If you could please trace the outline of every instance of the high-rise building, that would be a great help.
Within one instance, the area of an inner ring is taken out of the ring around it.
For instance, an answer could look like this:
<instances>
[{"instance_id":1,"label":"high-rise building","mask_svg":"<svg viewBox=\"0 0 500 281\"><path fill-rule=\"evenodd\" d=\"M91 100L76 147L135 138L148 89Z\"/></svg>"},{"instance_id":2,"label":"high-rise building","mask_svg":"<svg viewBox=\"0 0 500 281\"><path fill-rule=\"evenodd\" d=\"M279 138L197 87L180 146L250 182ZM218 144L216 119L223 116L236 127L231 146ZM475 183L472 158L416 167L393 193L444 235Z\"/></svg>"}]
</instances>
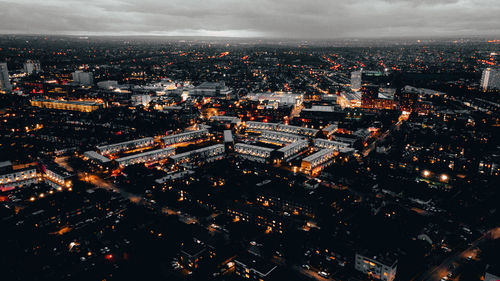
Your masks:
<instances>
[{"instance_id":1,"label":"high-rise building","mask_svg":"<svg viewBox=\"0 0 500 281\"><path fill-rule=\"evenodd\" d=\"M0 63L0 91L3 91L8 92L12 91L12 87L10 83L8 70L7 65L7 63Z\"/></svg>"},{"instance_id":2,"label":"high-rise building","mask_svg":"<svg viewBox=\"0 0 500 281\"><path fill-rule=\"evenodd\" d=\"M41 71L40 61L31 60L27 60L24 64L24 71L28 74L26 75L30 75L33 73L37 73Z\"/></svg>"},{"instance_id":3,"label":"high-rise building","mask_svg":"<svg viewBox=\"0 0 500 281\"><path fill-rule=\"evenodd\" d=\"M89 72L85 72L80 70L76 70L78 71L73 72L72 76L75 83L78 83L86 86L90 86L93 85L93 73Z\"/></svg>"},{"instance_id":4,"label":"high-rise building","mask_svg":"<svg viewBox=\"0 0 500 281\"><path fill-rule=\"evenodd\" d=\"M361 88L362 84L362 70L358 71L355 71L351 73L351 89L354 90L358 90Z\"/></svg>"},{"instance_id":5,"label":"high-rise building","mask_svg":"<svg viewBox=\"0 0 500 281\"><path fill-rule=\"evenodd\" d=\"M486 68L482 73L481 83L480 84L483 91L486 91L494 89L500 89L500 69Z\"/></svg>"}]
</instances>

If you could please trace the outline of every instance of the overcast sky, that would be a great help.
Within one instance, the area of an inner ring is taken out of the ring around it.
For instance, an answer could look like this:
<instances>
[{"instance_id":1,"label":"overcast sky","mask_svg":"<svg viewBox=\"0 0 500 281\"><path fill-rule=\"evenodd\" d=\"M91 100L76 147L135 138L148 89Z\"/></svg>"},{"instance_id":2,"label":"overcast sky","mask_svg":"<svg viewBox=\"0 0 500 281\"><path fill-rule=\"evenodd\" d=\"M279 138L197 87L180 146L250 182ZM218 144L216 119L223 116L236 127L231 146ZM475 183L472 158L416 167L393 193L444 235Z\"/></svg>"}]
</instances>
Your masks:
<instances>
[{"instance_id":1,"label":"overcast sky","mask_svg":"<svg viewBox=\"0 0 500 281\"><path fill-rule=\"evenodd\" d=\"M273 37L307 39L312 38L327 39L331 38L407 36L489 36L500 35L500 0L306 0L0 0L0 33L102 35L165 35L251 37Z\"/></svg>"}]
</instances>

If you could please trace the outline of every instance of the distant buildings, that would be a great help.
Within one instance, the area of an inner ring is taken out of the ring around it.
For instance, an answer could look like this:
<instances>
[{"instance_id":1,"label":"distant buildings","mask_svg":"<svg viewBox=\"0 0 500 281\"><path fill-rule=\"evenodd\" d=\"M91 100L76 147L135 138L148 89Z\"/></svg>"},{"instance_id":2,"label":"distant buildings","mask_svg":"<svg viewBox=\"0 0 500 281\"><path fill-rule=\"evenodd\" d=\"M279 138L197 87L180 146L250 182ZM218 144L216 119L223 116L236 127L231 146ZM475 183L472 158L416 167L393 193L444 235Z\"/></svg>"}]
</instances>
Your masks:
<instances>
[{"instance_id":1,"label":"distant buildings","mask_svg":"<svg viewBox=\"0 0 500 281\"><path fill-rule=\"evenodd\" d=\"M139 105L146 106L150 103L152 99L150 95L143 94L139 94L137 95L133 95L131 98L132 105L137 106Z\"/></svg>"},{"instance_id":2,"label":"distant buildings","mask_svg":"<svg viewBox=\"0 0 500 281\"><path fill-rule=\"evenodd\" d=\"M381 256L370 256L358 253L356 253L355 258L355 269L371 277L384 281L391 281L395 279L396 275L397 268L397 264L398 260L393 256L389 255Z\"/></svg>"},{"instance_id":3,"label":"distant buildings","mask_svg":"<svg viewBox=\"0 0 500 281\"><path fill-rule=\"evenodd\" d=\"M224 82L203 82L203 83L189 91L189 95L192 96L217 97L215 96L226 96L230 95L232 91L226 86Z\"/></svg>"},{"instance_id":4,"label":"distant buildings","mask_svg":"<svg viewBox=\"0 0 500 281\"><path fill-rule=\"evenodd\" d=\"M30 74L41 72L41 68L40 63L39 61L31 60L27 60L24 64L23 66L24 70L27 75L32 75Z\"/></svg>"},{"instance_id":5,"label":"distant buildings","mask_svg":"<svg viewBox=\"0 0 500 281\"><path fill-rule=\"evenodd\" d=\"M104 80L106 81L101 81L97 83L97 86L102 89L112 89L118 87L118 82L113 80Z\"/></svg>"},{"instance_id":6,"label":"distant buildings","mask_svg":"<svg viewBox=\"0 0 500 281\"><path fill-rule=\"evenodd\" d=\"M62 100L40 99L34 99L30 101L32 106L44 108L63 110L75 111L86 112L91 112L103 107L104 104L90 101L68 101Z\"/></svg>"},{"instance_id":7,"label":"distant buildings","mask_svg":"<svg viewBox=\"0 0 500 281\"><path fill-rule=\"evenodd\" d=\"M366 85L362 87L361 107L365 108L378 109L387 109L392 110L397 109L397 103L394 99L394 92L390 92L386 88L385 91L381 91L379 87L374 85Z\"/></svg>"},{"instance_id":8,"label":"distant buildings","mask_svg":"<svg viewBox=\"0 0 500 281\"><path fill-rule=\"evenodd\" d=\"M279 106L294 106L302 104L304 97L302 94L298 94L288 93L276 92L278 93L250 93L244 98L254 101L258 101L262 103L275 104L275 109Z\"/></svg>"},{"instance_id":9,"label":"distant buildings","mask_svg":"<svg viewBox=\"0 0 500 281\"><path fill-rule=\"evenodd\" d=\"M343 108L356 108L361 107L361 94L358 92L342 92L338 98L337 99L337 103Z\"/></svg>"},{"instance_id":10,"label":"distant buildings","mask_svg":"<svg viewBox=\"0 0 500 281\"><path fill-rule=\"evenodd\" d=\"M237 117L231 116L211 116L209 120L214 123L229 125L229 127L239 126L241 123L241 119Z\"/></svg>"},{"instance_id":11,"label":"distant buildings","mask_svg":"<svg viewBox=\"0 0 500 281\"><path fill-rule=\"evenodd\" d=\"M73 82L78 83L85 86L90 86L94 84L93 73L89 72L85 72L80 70L78 70L72 73Z\"/></svg>"},{"instance_id":12,"label":"distant buildings","mask_svg":"<svg viewBox=\"0 0 500 281\"><path fill-rule=\"evenodd\" d=\"M362 70L358 71L351 72L351 89L354 91L358 90L361 88L362 84Z\"/></svg>"},{"instance_id":13,"label":"distant buildings","mask_svg":"<svg viewBox=\"0 0 500 281\"><path fill-rule=\"evenodd\" d=\"M500 69L486 68L484 71L483 69L480 85L484 92L485 91L486 91L494 89L500 89Z\"/></svg>"},{"instance_id":14,"label":"distant buildings","mask_svg":"<svg viewBox=\"0 0 500 281\"><path fill-rule=\"evenodd\" d=\"M0 90L6 92L10 92L12 91L12 87L10 83L8 69L7 67L7 63L0 63Z\"/></svg>"}]
</instances>

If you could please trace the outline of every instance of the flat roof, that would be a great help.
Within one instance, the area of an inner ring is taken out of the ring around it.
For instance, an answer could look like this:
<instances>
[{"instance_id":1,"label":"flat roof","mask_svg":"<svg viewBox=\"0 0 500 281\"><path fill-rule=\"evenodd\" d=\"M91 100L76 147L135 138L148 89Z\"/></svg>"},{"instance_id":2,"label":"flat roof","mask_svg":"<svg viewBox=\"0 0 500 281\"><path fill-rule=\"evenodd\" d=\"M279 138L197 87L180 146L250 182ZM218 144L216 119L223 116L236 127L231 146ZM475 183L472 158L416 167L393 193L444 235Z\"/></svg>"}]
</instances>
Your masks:
<instances>
[{"instance_id":1,"label":"flat roof","mask_svg":"<svg viewBox=\"0 0 500 281\"><path fill-rule=\"evenodd\" d=\"M239 146L248 148L258 150L268 151L269 152L274 151L274 149L260 146L251 145L243 143L237 143L236 146Z\"/></svg>"},{"instance_id":2,"label":"flat roof","mask_svg":"<svg viewBox=\"0 0 500 281\"><path fill-rule=\"evenodd\" d=\"M269 275L273 270L277 268L277 267L274 263L264 261L263 259L257 256L251 254L247 252L244 253L239 255L235 258L235 262L237 262L244 265L248 268L258 272L260 275L265 276Z\"/></svg>"},{"instance_id":3,"label":"flat roof","mask_svg":"<svg viewBox=\"0 0 500 281\"><path fill-rule=\"evenodd\" d=\"M83 153L85 154L84 155L88 157L99 161L103 163L106 163L111 161L110 159L94 151L88 151Z\"/></svg>"}]
</instances>

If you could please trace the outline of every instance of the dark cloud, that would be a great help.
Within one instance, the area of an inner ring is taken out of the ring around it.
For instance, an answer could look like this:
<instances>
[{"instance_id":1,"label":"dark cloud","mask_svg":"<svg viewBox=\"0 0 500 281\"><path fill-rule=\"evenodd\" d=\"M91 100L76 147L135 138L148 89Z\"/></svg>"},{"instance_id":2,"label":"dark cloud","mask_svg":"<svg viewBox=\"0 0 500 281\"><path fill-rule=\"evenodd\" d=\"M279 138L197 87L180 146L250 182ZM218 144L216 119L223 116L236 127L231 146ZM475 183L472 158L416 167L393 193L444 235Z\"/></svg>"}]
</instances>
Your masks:
<instances>
[{"instance_id":1,"label":"dark cloud","mask_svg":"<svg viewBox=\"0 0 500 281\"><path fill-rule=\"evenodd\" d=\"M0 33L85 34L130 34L175 35L209 35L243 37L253 36L276 37L309 38L407 36L439 36L498 35L500 28L500 6L497 0L309 0L149 0L44 0L0 0Z\"/></svg>"}]
</instances>

